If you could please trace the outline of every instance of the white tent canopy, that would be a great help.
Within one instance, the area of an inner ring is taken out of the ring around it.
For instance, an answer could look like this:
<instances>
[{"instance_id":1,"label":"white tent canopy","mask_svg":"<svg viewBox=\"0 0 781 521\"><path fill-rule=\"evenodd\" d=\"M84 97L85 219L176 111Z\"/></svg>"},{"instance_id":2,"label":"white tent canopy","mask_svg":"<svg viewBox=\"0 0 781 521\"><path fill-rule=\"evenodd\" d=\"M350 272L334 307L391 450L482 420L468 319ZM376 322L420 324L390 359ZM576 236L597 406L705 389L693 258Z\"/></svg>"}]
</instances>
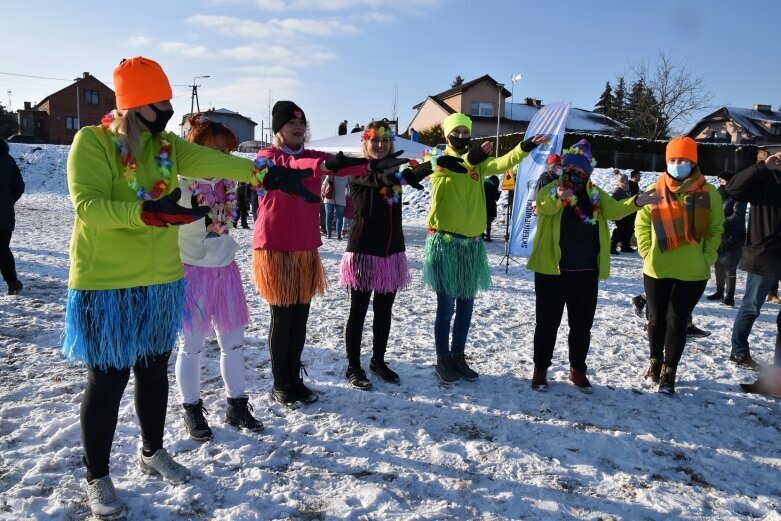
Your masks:
<instances>
[{"instance_id":1,"label":"white tent canopy","mask_svg":"<svg viewBox=\"0 0 781 521\"><path fill-rule=\"evenodd\" d=\"M312 141L306 144L306 148L329 153L336 153L340 151L352 155L359 155L362 151L362 141L361 143L362 131L329 138ZM421 160L426 145L396 136L394 142L395 151L403 150L404 152L401 157Z\"/></svg>"}]
</instances>

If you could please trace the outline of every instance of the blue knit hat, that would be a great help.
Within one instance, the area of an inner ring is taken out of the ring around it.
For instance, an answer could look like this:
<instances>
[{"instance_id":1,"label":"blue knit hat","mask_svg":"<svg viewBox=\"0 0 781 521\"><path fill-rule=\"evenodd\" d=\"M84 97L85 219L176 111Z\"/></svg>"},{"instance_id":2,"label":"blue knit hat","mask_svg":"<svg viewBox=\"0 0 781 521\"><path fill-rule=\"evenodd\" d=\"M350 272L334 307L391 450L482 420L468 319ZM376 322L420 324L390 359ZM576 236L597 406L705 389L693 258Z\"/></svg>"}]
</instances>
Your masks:
<instances>
[{"instance_id":1,"label":"blue knit hat","mask_svg":"<svg viewBox=\"0 0 781 521\"><path fill-rule=\"evenodd\" d=\"M563 152L563 167L572 166L580 168L590 176L592 172L596 163L593 159L590 146L587 140L583 139L571 147Z\"/></svg>"}]
</instances>

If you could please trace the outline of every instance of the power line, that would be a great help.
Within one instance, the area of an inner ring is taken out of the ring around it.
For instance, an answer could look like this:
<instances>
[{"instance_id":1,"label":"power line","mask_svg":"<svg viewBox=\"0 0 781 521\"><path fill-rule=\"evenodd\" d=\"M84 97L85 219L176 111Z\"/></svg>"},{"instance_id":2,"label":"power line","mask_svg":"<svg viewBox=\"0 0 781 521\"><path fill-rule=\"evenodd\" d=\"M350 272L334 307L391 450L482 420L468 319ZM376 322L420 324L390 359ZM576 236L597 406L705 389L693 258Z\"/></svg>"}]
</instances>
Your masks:
<instances>
[{"instance_id":1,"label":"power line","mask_svg":"<svg viewBox=\"0 0 781 521\"><path fill-rule=\"evenodd\" d=\"M39 79L55 80L60 81L73 81L73 79L68 79L48 77L44 77L31 75L19 74L14 73L0 72L0 75L5 75L23 77Z\"/></svg>"}]
</instances>

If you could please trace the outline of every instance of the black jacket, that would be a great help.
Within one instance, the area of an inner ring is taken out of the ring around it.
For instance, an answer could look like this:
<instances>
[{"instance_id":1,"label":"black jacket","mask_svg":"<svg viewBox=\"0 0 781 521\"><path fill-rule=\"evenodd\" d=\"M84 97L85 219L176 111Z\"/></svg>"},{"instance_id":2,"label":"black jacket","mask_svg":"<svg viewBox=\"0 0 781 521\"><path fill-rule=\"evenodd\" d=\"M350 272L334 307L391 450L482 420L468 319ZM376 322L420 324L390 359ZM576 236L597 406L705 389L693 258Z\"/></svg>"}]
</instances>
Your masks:
<instances>
[{"instance_id":1,"label":"black jacket","mask_svg":"<svg viewBox=\"0 0 781 521\"><path fill-rule=\"evenodd\" d=\"M541 188L545 186L558 179L559 176L547 170L546 169L539 177L535 186L534 193L534 197L538 193Z\"/></svg>"},{"instance_id":2,"label":"black jacket","mask_svg":"<svg viewBox=\"0 0 781 521\"><path fill-rule=\"evenodd\" d=\"M499 187L490 182L485 182L484 185L486 204L487 223L492 223L497 215L497 202L502 194Z\"/></svg>"},{"instance_id":3,"label":"black jacket","mask_svg":"<svg viewBox=\"0 0 781 521\"><path fill-rule=\"evenodd\" d=\"M394 188L400 188L400 184L394 173L373 173L363 176L349 176L350 191L355 213L354 220L351 224L346 251L382 257L405 251L405 245L402 227L401 191L397 192L399 200L394 204L389 204L389 198L394 194Z\"/></svg>"},{"instance_id":4,"label":"black jacket","mask_svg":"<svg viewBox=\"0 0 781 521\"><path fill-rule=\"evenodd\" d=\"M724 213L725 217L722 239L722 244L729 244L734 241L744 242L746 234L746 219L747 203L744 201L737 201L728 195L723 185L717 189L722 196Z\"/></svg>"},{"instance_id":5,"label":"black jacket","mask_svg":"<svg viewBox=\"0 0 781 521\"><path fill-rule=\"evenodd\" d=\"M727 195L737 200L750 203L748 231L740 265L741 270L761 275L781 276L781 171L773 171L765 168L762 161L734 175L729 181L725 188Z\"/></svg>"},{"instance_id":6,"label":"black jacket","mask_svg":"<svg viewBox=\"0 0 781 521\"><path fill-rule=\"evenodd\" d=\"M9 145L0 137L0 229L10 231L14 231L15 223L14 204L21 196L24 192L25 185L18 167L15 161L9 154Z\"/></svg>"}]
</instances>

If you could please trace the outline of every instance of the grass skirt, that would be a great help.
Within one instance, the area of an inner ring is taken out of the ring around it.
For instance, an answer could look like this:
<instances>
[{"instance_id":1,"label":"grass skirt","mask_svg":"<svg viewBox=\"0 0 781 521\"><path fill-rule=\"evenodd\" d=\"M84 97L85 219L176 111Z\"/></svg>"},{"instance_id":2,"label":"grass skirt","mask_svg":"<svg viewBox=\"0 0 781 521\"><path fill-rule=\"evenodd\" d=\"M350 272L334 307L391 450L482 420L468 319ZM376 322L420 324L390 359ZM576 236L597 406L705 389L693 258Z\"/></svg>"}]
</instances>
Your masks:
<instances>
[{"instance_id":1,"label":"grass skirt","mask_svg":"<svg viewBox=\"0 0 781 521\"><path fill-rule=\"evenodd\" d=\"M314 296L324 294L327 287L326 277L319 254L318 249L302 251L284 252L256 249L253 251L252 268L252 281L262 298L271 305L280 306L285 306L310 303Z\"/></svg>"},{"instance_id":2,"label":"grass skirt","mask_svg":"<svg viewBox=\"0 0 781 521\"><path fill-rule=\"evenodd\" d=\"M198 332L204 334L208 334L215 328L220 331L229 331L244 327L249 323L248 309L239 270L237 265L235 260L226 266L220 267L201 267L184 264L185 282L184 314L189 317L189 321L184 321L183 328L185 332Z\"/></svg>"},{"instance_id":3,"label":"grass skirt","mask_svg":"<svg viewBox=\"0 0 781 521\"><path fill-rule=\"evenodd\" d=\"M172 283L112 290L69 290L67 299L63 340L63 354L70 362L81 362L90 367L103 370L132 368L140 359L170 352L173 348L182 325L183 313L184 281L180 280Z\"/></svg>"},{"instance_id":4,"label":"grass skirt","mask_svg":"<svg viewBox=\"0 0 781 521\"><path fill-rule=\"evenodd\" d=\"M380 293L396 292L407 288L411 280L406 256L404 252L395 253L387 257L382 257L358 253L346 252L343 256L341 261L339 281L340 286L345 286L362 291L374 291Z\"/></svg>"},{"instance_id":5,"label":"grass skirt","mask_svg":"<svg viewBox=\"0 0 781 521\"><path fill-rule=\"evenodd\" d=\"M423 275L424 280L436 293L443 292L456 299L471 299L475 297L478 291L491 289L491 278L484 243L480 237L468 238L461 238L448 233L434 231L429 234L426 241Z\"/></svg>"}]
</instances>

